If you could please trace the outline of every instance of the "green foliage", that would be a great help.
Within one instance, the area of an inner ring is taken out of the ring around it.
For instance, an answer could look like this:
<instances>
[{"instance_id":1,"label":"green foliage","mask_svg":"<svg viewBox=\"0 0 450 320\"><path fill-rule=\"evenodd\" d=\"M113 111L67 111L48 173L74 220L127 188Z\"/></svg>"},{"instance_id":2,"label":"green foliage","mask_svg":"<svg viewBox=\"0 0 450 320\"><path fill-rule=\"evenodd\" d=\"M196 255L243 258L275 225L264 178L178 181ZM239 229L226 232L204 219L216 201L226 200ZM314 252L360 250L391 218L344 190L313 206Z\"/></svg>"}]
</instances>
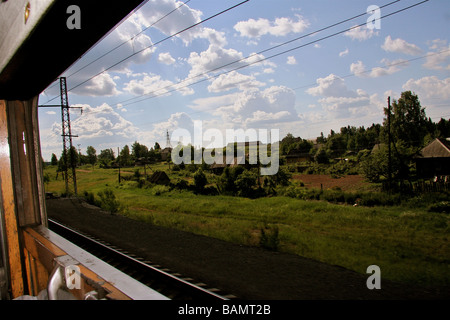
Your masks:
<instances>
[{"instance_id":1,"label":"green foliage","mask_svg":"<svg viewBox=\"0 0 450 320\"><path fill-rule=\"evenodd\" d=\"M275 226L264 226L266 227L260 229L260 239L259 244L262 248L267 249L273 251L278 251L279 246L280 242L279 235L279 229L277 225L273 225Z\"/></svg>"},{"instance_id":2,"label":"green foliage","mask_svg":"<svg viewBox=\"0 0 450 320\"><path fill-rule=\"evenodd\" d=\"M325 149L323 148L322 148L318 150L314 158L315 161L320 164L328 164L329 162L329 157Z\"/></svg>"},{"instance_id":3,"label":"green foliage","mask_svg":"<svg viewBox=\"0 0 450 320\"><path fill-rule=\"evenodd\" d=\"M409 91L401 92L401 96L398 101L394 100L392 103L390 121L391 123L390 128L392 136L395 142L402 141L409 147L414 146L418 148L422 147L427 131L427 120L425 112L425 108L422 108L418 96ZM384 128L387 128L388 120L388 110L385 108L386 117L383 124ZM385 143L387 141L386 129L384 130Z\"/></svg>"},{"instance_id":4,"label":"green foliage","mask_svg":"<svg viewBox=\"0 0 450 320\"><path fill-rule=\"evenodd\" d=\"M89 204L97 206L101 207L100 206L100 202L96 201L94 193L86 191L84 191L84 195L85 201Z\"/></svg>"},{"instance_id":5,"label":"green foliage","mask_svg":"<svg viewBox=\"0 0 450 320\"><path fill-rule=\"evenodd\" d=\"M201 193L203 192L205 187L208 182L206 177L202 169L199 169L195 172L194 177L194 183L195 191L199 193Z\"/></svg>"},{"instance_id":6,"label":"green foliage","mask_svg":"<svg viewBox=\"0 0 450 320\"><path fill-rule=\"evenodd\" d=\"M253 196L254 192L253 188L256 186L257 175L253 172L249 170L244 170L241 174L237 176L237 178L234 183L237 191L237 196L249 197Z\"/></svg>"},{"instance_id":7,"label":"green foliage","mask_svg":"<svg viewBox=\"0 0 450 320\"><path fill-rule=\"evenodd\" d=\"M120 149L119 160L120 166L124 167L131 166L133 162L131 157L130 150L127 144L122 149L121 151Z\"/></svg>"},{"instance_id":8,"label":"green foliage","mask_svg":"<svg viewBox=\"0 0 450 320\"><path fill-rule=\"evenodd\" d=\"M450 213L450 201L440 201L442 202L435 203L429 206L429 207L428 211L433 212L446 213Z\"/></svg>"},{"instance_id":9,"label":"green foliage","mask_svg":"<svg viewBox=\"0 0 450 320\"><path fill-rule=\"evenodd\" d=\"M52 152L51 161L51 165L55 166L59 164L58 163L57 156L53 153Z\"/></svg>"},{"instance_id":10,"label":"green foliage","mask_svg":"<svg viewBox=\"0 0 450 320\"><path fill-rule=\"evenodd\" d=\"M100 155L97 158L100 168L109 168L115 159L114 153L112 149L105 149L100 151Z\"/></svg>"},{"instance_id":11,"label":"green foliage","mask_svg":"<svg viewBox=\"0 0 450 320\"><path fill-rule=\"evenodd\" d=\"M148 149L145 145L141 144L136 141L135 141L132 146L132 150L131 153L132 157L136 160L140 158L147 158L148 156Z\"/></svg>"},{"instance_id":12,"label":"green foliage","mask_svg":"<svg viewBox=\"0 0 450 320\"><path fill-rule=\"evenodd\" d=\"M88 163L92 165L93 166L95 165L97 161L97 157L95 148L91 146L88 146L86 151L87 155L87 159Z\"/></svg>"},{"instance_id":13,"label":"green foliage","mask_svg":"<svg viewBox=\"0 0 450 320\"><path fill-rule=\"evenodd\" d=\"M116 198L115 194L114 193L111 189L105 189L105 190L98 192L97 195L99 196L100 200L99 199L100 207L104 210L109 212L112 214L118 213L120 208L120 203Z\"/></svg>"}]
</instances>

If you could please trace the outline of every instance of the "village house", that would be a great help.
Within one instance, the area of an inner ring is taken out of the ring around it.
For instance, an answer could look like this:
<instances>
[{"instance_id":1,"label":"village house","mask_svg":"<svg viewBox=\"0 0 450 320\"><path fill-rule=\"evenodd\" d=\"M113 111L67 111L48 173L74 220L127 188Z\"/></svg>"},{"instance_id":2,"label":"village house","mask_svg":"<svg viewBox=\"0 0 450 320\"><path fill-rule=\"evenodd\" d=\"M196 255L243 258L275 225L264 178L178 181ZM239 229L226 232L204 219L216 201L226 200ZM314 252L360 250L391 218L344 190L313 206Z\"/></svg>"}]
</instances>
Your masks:
<instances>
[{"instance_id":1,"label":"village house","mask_svg":"<svg viewBox=\"0 0 450 320\"><path fill-rule=\"evenodd\" d=\"M288 164L303 162L308 162L312 160L310 153L300 152L297 150L291 150L285 157L287 165Z\"/></svg>"},{"instance_id":2,"label":"village house","mask_svg":"<svg viewBox=\"0 0 450 320\"><path fill-rule=\"evenodd\" d=\"M168 147L167 147L163 149L162 148L160 155L161 153L161 160L163 161L167 161L171 156L172 148Z\"/></svg>"},{"instance_id":3,"label":"village house","mask_svg":"<svg viewBox=\"0 0 450 320\"><path fill-rule=\"evenodd\" d=\"M245 159L245 157L234 157L232 162L227 164L226 157L224 154L222 161L222 163L213 163L210 167L211 171L215 174L221 174L227 166L228 167L233 168L233 167L242 166L247 166Z\"/></svg>"},{"instance_id":4,"label":"village house","mask_svg":"<svg viewBox=\"0 0 450 320\"><path fill-rule=\"evenodd\" d=\"M415 158L416 165L417 175L422 178L429 178L446 176L450 176L450 142L447 138L447 140L436 138L430 143L421 150L420 155Z\"/></svg>"}]
</instances>

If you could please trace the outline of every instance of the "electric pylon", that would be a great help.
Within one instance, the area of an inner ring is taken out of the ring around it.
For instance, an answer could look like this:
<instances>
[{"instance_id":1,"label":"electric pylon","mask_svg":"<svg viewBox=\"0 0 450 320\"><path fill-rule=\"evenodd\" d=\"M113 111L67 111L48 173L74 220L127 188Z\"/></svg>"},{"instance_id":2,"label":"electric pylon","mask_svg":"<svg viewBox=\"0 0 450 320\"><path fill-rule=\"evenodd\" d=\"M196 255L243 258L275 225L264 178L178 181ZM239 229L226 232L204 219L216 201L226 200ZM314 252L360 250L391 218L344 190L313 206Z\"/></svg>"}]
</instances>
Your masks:
<instances>
[{"instance_id":1,"label":"electric pylon","mask_svg":"<svg viewBox=\"0 0 450 320\"><path fill-rule=\"evenodd\" d=\"M63 150L63 159L65 175L65 187L67 196L73 194L77 195L76 170L76 164L74 160L74 151L72 143L72 137L77 137L72 135L71 131L70 116L70 108L68 102L66 79L65 77L60 77L61 108L62 126Z\"/></svg>"}]
</instances>

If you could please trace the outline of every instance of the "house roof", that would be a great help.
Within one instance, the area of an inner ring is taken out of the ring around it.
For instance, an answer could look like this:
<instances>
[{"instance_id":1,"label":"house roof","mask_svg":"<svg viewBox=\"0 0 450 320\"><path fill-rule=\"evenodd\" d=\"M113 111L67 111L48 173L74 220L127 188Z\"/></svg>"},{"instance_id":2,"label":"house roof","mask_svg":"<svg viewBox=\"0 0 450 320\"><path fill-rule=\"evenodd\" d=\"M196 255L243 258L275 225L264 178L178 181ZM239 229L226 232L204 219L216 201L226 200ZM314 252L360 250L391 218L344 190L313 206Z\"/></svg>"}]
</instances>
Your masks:
<instances>
[{"instance_id":1,"label":"house roof","mask_svg":"<svg viewBox=\"0 0 450 320\"><path fill-rule=\"evenodd\" d=\"M222 163L218 163L214 162L211 166L211 168L224 168L228 166L233 167L239 166L240 164L244 165L245 163L245 157L239 156L241 157L233 157L232 162L227 162L226 156L223 156Z\"/></svg>"},{"instance_id":2,"label":"house roof","mask_svg":"<svg viewBox=\"0 0 450 320\"><path fill-rule=\"evenodd\" d=\"M167 147L163 149L162 148L161 153L171 153L172 152L172 148L171 147Z\"/></svg>"},{"instance_id":3,"label":"house roof","mask_svg":"<svg viewBox=\"0 0 450 320\"><path fill-rule=\"evenodd\" d=\"M149 178L149 182L154 183L161 184L165 184L170 182L170 179L164 171L157 171L152 174L153 175Z\"/></svg>"},{"instance_id":4,"label":"house roof","mask_svg":"<svg viewBox=\"0 0 450 320\"><path fill-rule=\"evenodd\" d=\"M382 147L383 149L386 144L382 143L378 143L374 145L371 152L381 151L379 150L381 150Z\"/></svg>"},{"instance_id":5,"label":"house roof","mask_svg":"<svg viewBox=\"0 0 450 320\"><path fill-rule=\"evenodd\" d=\"M421 150L421 157L424 158L433 158L450 157L450 142L442 139L437 138L434 140L429 144Z\"/></svg>"}]
</instances>

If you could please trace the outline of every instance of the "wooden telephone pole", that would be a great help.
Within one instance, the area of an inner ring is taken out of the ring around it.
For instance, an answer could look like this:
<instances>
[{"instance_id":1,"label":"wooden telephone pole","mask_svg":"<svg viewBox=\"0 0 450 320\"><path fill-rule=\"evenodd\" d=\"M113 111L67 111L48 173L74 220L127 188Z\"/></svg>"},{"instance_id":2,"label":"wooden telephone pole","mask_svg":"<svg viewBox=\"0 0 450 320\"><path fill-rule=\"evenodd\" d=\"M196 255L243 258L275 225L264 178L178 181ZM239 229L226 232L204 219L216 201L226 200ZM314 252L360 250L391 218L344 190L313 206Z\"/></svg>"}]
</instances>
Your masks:
<instances>
[{"instance_id":1,"label":"wooden telephone pole","mask_svg":"<svg viewBox=\"0 0 450 320\"><path fill-rule=\"evenodd\" d=\"M392 173L392 169L391 164L392 166L391 155L391 139L390 124L391 108L390 99L390 95L388 98L388 143L388 191L392 190L391 189L392 177L391 178Z\"/></svg>"}]
</instances>

